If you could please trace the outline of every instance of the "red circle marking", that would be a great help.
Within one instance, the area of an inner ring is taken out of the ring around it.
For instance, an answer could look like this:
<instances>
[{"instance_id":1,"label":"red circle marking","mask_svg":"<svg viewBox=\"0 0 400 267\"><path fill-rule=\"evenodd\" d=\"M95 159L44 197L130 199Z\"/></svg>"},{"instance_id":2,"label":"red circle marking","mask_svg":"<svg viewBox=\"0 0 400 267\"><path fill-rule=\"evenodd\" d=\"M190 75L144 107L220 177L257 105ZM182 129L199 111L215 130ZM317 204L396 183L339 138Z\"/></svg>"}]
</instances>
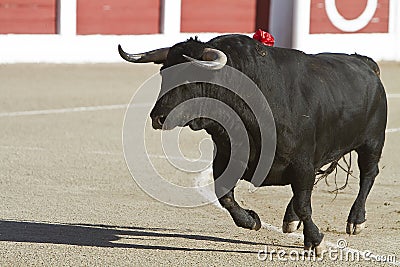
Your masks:
<instances>
[{"instance_id":1,"label":"red circle marking","mask_svg":"<svg viewBox=\"0 0 400 267\"><path fill-rule=\"evenodd\" d=\"M364 11L366 8L368 1L369 0L360 0L354 1L354 0L349 3L349 0L335 0L337 9L338 11L345 19L350 20L356 19L361 16L361 15Z\"/></svg>"}]
</instances>

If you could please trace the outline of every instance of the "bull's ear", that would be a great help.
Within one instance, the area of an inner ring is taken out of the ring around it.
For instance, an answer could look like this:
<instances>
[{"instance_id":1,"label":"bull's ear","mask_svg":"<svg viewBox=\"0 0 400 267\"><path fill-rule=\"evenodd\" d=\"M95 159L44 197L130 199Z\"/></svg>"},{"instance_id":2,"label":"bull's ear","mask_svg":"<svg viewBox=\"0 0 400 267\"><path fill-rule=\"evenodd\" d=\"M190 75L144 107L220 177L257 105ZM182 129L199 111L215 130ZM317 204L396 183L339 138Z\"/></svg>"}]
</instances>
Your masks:
<instances>
[{"instance_id":1,"label":"bull's ear","mask_svg":"<svg viewBox=\"0 0 400 267\"><path fill-rule=\"evenodd\" d=\"M152 62L156 64L162 64L166 61L168 53L170 48L169 47L163 48L158 49L143 53L135 54L131 54L127 53L122 49L121 45L118 45L118 50L121 57L125 60L129 62L138 63L147 63Z\"/></svg>"}]
</instances>

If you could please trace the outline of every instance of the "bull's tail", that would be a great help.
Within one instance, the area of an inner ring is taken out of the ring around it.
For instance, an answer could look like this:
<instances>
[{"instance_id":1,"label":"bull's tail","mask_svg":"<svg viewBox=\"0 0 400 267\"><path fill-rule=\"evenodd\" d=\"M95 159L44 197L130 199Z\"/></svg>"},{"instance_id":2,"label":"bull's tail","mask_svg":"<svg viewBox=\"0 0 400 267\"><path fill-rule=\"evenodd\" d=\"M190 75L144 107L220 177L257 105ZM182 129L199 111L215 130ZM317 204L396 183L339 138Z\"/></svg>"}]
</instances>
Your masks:
<instances>
[{"instance_id":1,"label":"bull's tail","mask_svg":"<svg viewBox=\"0 0 400 267\"><path fill-rule=\"evenodd\" d=\"M378 65L372 58L354 53L356 54L352 54L352 56L356 57L362 60L375 72L378 77L380 77L380 69Z\"/></svg>"},{"instance_id":2,"label":"bull's tail","mask_svg":"<svg viewBox=\"0 0 400 267\"><path fill-rule=\"evenodd\" d=\"M316 180L314 184L314 185L318 183L320 181L324 179L328 186L329 186L327 179L328 176L335 171L335 189L331 191L331 193L335 193L335 199L339 191L344 189L347 187L350 176L355 178L357 178L353 176L353 172L351 168L352 166L352 156L350 152L349 154L349 160L346 159L346 155L345 155L341 158L332 162L327 169L323 170L321 169L317 170L315 174L316 176ZM342 169L346 174L346 179L345 184L340 187L338 187L337 180L337 170L338 168ZM346 166L342 166L339 162L341 159L345 165Z\"/></svg>"},{"instance_id":3,"label":"bull's tail","mask_svg":"<svg viewBox=\"0 0 400 267\"><path fill-rule=\"evenodd\" d=\"M317 180L322 180L320 178L324 179L325 178L329 175L334 171L337 169L338 165L338 161L333 161L328 168L324 170L320 169L316 172L316 176L319 176Z\"/></svg>"}]
</instances>

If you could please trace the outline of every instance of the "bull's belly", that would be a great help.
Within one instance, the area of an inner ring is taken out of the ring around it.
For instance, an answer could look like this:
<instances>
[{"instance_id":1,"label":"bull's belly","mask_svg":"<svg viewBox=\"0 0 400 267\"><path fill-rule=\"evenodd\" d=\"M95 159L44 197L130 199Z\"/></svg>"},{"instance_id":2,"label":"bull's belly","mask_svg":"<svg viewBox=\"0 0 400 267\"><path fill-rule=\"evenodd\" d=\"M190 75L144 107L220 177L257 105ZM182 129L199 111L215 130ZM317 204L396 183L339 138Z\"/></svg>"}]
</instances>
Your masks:
<instances>
[{"instance_id":1,"label":"bull's belly","mask_svg":"<svg viewBox=\"0 0 400 267\"><path fill-rule=\"evenodd\" d=\"M266 176L260 186L278 186L289 185L290 183L289 179L284 175L285 172L288 165L280 162L275 161L272 165L270 169L271 170L265 170ZM253 166L247 170L242 178L242 179L252 183L254 177L255 167ZM258 186L260 185L253 183L253 185Z\"/></svg>"},{"instance_id":2,"label":"bull's belly","mask_svg":"<svg viewBox=\"0 0 400 267\"><path fill-rule=\"evenodd\" d=\"M346 143L343 141L328 145L327 143L319 148L314 155L310 154L310 160L314 159L314 169L317 170L330 163L341 158L345 155L354 150L361 145L362 139L361 135L358 136L361 138L348 138ZM260 186L280 186L287 185L291 184L291 177L287 177L287 169L290 165L290 162L296 157L296 153L292 159L287 159L284 161L275 160L263 182ZM252 181L255 168L253 165L251 169L250 167L245 173L242 179L243 179L251 183ZM307 160L305 159L297 159L300 160Z\"/></svg>"},{"instance_id":3,"label":"bull's belly","mask_svg":"<svg viewBox=\"0 0 400 267\"><path fill-rule=\"evenodd\" d=\"M350 152L356 149L363 144L364 140L364 130L360 127L354 127L352 130L350 127L346 127L339 131L337 129L325 135L320 137L317 141L315 145L314 164L315 169L319 169L323 166L339 159Z\"/></svg>"}]
</instances>

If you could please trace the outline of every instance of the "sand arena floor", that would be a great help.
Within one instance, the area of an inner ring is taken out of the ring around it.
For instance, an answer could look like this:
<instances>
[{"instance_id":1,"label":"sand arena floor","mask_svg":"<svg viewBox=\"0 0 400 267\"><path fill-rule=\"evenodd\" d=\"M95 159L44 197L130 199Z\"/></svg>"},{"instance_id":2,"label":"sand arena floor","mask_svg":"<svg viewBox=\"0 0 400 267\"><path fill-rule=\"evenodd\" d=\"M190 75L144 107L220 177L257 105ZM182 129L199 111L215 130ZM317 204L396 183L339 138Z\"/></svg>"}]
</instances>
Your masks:
<instances>
[{"instance_id":1,"label":"sand arena floor","mask_svg":"<svg viewBox=\"0 0 400 267\"><path fill-rule=\"evenodd\" d=\"M294 262L287 258L287 263L258 259L258 252L267 246L268 250L302 251L302 241L299 234L286 235L279 232L285 208L291 196L290 187L273 187L250 190L248 183L241 183L237 190L237 200L243 207L255 210L267 225L258 232L237 228L228 214L215 205L211 204L196 208L180 208L167 205L148 196L134 181L125 164L122 145L122 126L126 107L135 91L144 81L159 70L155 65L104 64L75 65L17 64L13 65L0 65L0 204L0 266L19 265L151 266L184 265L209 266L336 266L337 262L326 259L321 263L306 261ZM382 76L389 98L389 119L387 139L380 167L381 171L367 201L367 228L358 236L346 236L345 229L347 215L358 191L358 179L351 178L348 187L336 196L328 191L334 189L333 176L328 187L323 181L316 186L313 196L313 219L325 234L325 241L335 244L339 239L344 239L349 247L358 251L372 251L375 255L394 256L400 262L400 82L400 64L381 62ZM181 172L169 166L156 142L148 142L153 158L160 172L174 178L177 183L192 184L209 174ZM182 148L185 155L196 158L200 155L196 145L206 134L186 131L182 139ZM345 266L374 266L378 264L360 260L360 262L340 262ZM159 133L148 128L150 140L159 138ZM338 183L344 183L345 175L339 172ZM143 177L152 178L150 173L142 173ZM137 154L138 161L146 155Z\"/></svg>"}]
</instances>

